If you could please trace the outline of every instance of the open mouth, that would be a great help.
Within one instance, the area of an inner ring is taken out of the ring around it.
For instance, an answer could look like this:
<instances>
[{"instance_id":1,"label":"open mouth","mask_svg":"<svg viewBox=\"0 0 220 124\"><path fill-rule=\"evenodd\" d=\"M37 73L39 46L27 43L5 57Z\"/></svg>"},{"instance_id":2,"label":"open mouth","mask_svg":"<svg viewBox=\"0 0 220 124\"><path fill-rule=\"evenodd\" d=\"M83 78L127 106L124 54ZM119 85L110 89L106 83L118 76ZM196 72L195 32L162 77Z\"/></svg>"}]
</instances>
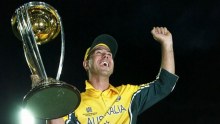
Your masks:
<instances>
[{"instance_id":1,"label":"open mouth","mask_svg":"<svg viewBox=\"0 0 220 124\"><path fill-rule=\"evenodd\" d=\"M109 67L109 63L105 61L104 61L100 63L102 64L101 65L108 67Z\"/></svg>"}]
</instances>

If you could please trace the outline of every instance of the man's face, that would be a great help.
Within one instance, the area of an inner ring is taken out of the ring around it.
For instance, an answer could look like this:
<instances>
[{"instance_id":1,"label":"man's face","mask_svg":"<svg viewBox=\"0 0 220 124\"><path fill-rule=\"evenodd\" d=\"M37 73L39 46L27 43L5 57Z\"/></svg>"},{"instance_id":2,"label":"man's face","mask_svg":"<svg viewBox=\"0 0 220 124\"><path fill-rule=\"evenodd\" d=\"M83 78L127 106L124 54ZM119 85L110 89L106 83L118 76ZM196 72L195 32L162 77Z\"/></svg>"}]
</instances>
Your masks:
<instances>
[{"instance_id":1,"label":"man's face","mask_svg":"<svg viewBox=\"0 0 220 124\"><path fill-rule=\"evenodd\" d=\"M89 70L91 74L107 76L109 76L113 73L114 63L112 56L112 54L108 47L103 46L99 45L101 46L96 46L91 52L89 56L88 62Z\"/></svg>"}]
</instances>

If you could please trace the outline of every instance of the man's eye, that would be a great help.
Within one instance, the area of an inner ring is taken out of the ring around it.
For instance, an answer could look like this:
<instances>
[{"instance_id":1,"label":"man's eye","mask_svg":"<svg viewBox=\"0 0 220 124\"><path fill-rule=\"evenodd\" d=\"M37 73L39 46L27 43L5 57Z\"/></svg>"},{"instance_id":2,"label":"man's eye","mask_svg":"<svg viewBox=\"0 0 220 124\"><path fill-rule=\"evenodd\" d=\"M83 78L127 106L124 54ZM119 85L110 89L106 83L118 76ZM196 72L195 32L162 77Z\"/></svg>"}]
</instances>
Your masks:
<instances>
[{"instance_id":1,"label":"man's eye","mask_svg":"<svg viewBox=\"0 0 220 124\"><path fill-rule=\"evenodd\" d=\"M101 51L96 51L96 54L101 54Z\"/></svg>"},{"instance_id":2,"label":"man's eye","mask_svg":"<svg viewBox=\"0 0 220 124\"><path fill-rule=\"evenodd\" d=\"M112 54L110 53L106 54L109 56L112 56Z\"/></svg>"}]
</instances>

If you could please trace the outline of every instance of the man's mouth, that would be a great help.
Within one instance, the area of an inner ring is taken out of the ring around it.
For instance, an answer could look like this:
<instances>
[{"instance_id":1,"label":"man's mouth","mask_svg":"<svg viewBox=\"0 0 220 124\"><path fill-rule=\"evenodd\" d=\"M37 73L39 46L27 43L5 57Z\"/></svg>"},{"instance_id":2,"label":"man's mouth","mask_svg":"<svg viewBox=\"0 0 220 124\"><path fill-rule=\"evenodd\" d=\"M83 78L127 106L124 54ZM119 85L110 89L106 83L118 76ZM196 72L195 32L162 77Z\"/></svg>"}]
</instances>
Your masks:
<instances>
[{"instance_id":1,"label":"man's mouth","mask_svg":"<svg viewBox=\"0 0 220 124\"><path fill-rule=\"evenodd\" d=\"M105 61L101 62L101 65L109 67L109 63Z\"/></svg>"}]
</instances>

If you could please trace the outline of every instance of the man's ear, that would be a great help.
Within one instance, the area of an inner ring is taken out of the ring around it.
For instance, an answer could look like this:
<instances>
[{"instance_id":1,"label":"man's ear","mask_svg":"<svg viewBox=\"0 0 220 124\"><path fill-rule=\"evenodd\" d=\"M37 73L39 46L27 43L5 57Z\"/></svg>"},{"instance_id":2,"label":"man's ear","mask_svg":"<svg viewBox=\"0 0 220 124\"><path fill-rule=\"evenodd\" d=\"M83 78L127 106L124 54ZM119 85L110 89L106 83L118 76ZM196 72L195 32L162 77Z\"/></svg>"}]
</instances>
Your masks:
<instances>
[{"instance_id":1,"label":"man's ear","mask_svg":"<svg viewBox=\"0 0 220 124\"><path fill-rule=\"evenodd\" d=\"M89 67L88 66L88 60L84 60L83 62L83 66L86 71L87 71Z\"/></svg>"}]
</instances>

